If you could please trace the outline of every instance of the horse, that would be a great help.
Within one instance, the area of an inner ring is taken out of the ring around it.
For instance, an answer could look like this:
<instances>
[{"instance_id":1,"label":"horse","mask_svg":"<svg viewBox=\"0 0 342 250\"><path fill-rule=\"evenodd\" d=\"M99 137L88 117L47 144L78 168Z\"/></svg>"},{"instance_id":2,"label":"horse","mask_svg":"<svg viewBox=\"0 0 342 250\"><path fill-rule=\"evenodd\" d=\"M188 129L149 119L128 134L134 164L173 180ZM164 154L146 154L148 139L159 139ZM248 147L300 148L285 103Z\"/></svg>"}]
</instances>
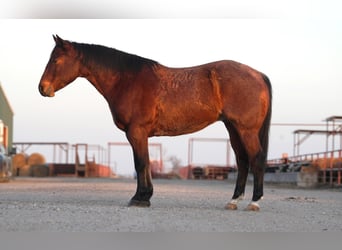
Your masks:
<instances>
[{"instance_id":1,"label":"horse","mask_svg":"<svg viewBox=\"0 0 342 250\"><path fill-rule=\"evenodd\" d=\"M244 197L246 182L249 170L253 173L254 181L252 199L245 210L259 211L260 207L259 202L263 196L264 171L266 164L271 113L272 93L270 80L266 75L246 65L230 60L223 60L192 67L180 68L171 68L163 65L153 60L100 45L80 43L62 39L57 35L53 35L55 46L52 51L44 72L39 83L39 91L42 96L53 97L57 91L66 86L79 77L86 78L106 100L109 106L115 125L124 132L132 148L137 180L136 192L129 202L128 206L149 207L151 204L150 200L153 194L148 147L148 138L155 136L176 136L194 132L200 130L217 121L222 121L227 129L236 158L238 174L234 191L232 198L224 207L229 210L236 210L238 202Z\"/></svg>"}]
</instances>

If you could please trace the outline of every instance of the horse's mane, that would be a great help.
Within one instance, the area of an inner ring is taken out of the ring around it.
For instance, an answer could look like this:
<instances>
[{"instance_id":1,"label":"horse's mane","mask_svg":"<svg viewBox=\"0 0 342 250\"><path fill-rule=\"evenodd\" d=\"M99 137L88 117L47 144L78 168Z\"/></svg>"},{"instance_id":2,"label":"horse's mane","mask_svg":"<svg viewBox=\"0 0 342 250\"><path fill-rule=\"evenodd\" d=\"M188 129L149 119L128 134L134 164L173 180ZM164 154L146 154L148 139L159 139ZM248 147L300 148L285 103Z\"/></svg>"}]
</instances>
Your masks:
<instances>
[{"instance_id":1,"label":"horse's mane","mask_svg":"<svg viewBox=\"0 0 342 250\"><path fill-rule=\"evenodd\" d=\"M108 70L112 70L114 69L121 72L126 71L134 72L135 73L140 71L143 66L149 66L151 67L158 64L156 61L131 54L115 49L99 45L88 44L80 43L73 42L74 47L82 54L82 59L84 64L88 65L92 65L94 67L102 67Z\"/></svg>"}]
</instances>

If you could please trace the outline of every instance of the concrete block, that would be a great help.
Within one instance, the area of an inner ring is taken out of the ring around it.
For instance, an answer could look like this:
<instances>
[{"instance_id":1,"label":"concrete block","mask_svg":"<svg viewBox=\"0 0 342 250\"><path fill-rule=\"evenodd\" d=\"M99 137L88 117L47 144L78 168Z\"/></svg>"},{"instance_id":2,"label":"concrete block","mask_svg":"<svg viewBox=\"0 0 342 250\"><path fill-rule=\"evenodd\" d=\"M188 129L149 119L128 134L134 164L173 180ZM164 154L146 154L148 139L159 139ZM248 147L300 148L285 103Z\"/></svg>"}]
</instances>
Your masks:
<instances>
[{"instance_id":1,"label":"concrete block","mask_svg":"<svg viewBox=\"0 0 342 250\"><path fill-rule=\"evenodd\" d=\"M297 176L297 186L302 187L308 188L317 187L318 183L318 172L310 172L302 173L304 172L299 172Z\"/></svg>"}]
</instances>

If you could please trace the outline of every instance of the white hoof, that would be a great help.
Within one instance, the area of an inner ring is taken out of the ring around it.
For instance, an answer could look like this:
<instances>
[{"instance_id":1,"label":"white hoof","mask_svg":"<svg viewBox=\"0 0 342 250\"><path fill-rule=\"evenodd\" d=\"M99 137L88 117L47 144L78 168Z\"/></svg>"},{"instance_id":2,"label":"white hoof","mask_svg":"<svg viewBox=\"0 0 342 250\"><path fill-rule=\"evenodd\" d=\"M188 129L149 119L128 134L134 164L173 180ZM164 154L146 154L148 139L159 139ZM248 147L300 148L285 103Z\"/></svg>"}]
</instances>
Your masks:
<instances>
[{"instance_id":1,"label":"white hoof","mask_svg":"<svg viewBox=\"0 0 342 250\"><path fill-rule=\"evenodd\" d=\"M229 202L230 203L226 204L225 209L230 210L237 210L237 204L236 204Z\"/></svg>"},{"instance_id":2,"label":"white hoof","mask_svg":"<svg viewBox=\"0 0 342 250\"><path fill-rule=\"evenodd\" d=\"M241 200L243 200L244 196L245 195L241 195L236 199L232 199L225 207L225 209L230 210L237 210L237 203Z\"/></svg>"},{"instance_id":3,"label":"white hoof","mask_svg":"<svg viewBox=\"0 0 342 250\"><path fill-rule=\"evenodd\" d=\"M260 207L258 203L256 202L251 202L247 207L245 210L248 211L259 211L260 209Z\"/></svg>"},{"instance_id":4,"label":"white hoof","mask_svg":"<svg viewBox=\"0 0 342 250\"><path fill-rule=\"evenodd\" d=\"M257 201L251 201L245 210L248 211L259 211L260 209L260 207L259 202L264 198L262 197Z\"/></svg>"}]
</instances>

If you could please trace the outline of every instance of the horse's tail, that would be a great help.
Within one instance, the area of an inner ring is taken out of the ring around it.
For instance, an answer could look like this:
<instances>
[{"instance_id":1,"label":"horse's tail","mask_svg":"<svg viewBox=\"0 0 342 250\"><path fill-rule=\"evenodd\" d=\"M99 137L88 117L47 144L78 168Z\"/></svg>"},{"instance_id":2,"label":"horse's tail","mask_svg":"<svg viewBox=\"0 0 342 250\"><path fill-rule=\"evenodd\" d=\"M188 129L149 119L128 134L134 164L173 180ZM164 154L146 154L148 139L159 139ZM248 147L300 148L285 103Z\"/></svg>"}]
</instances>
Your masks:
<instances>
[{"instance_id":1,"label":"horse's tail","mask_svg":"<svg viewBox=\"0 0 342 250\"><path fill-rule=\"evenodd\" d=\"M269 133L271 120L272 108L272 88L271 83L269 79L266 75L262 74L264 80L268 88L270 101L269 104L268 111L262 126L259 132L259 138L260 142L264 155L265 159L267 159L268 150L269 138Z\"/></svg>"}]
</instances>

